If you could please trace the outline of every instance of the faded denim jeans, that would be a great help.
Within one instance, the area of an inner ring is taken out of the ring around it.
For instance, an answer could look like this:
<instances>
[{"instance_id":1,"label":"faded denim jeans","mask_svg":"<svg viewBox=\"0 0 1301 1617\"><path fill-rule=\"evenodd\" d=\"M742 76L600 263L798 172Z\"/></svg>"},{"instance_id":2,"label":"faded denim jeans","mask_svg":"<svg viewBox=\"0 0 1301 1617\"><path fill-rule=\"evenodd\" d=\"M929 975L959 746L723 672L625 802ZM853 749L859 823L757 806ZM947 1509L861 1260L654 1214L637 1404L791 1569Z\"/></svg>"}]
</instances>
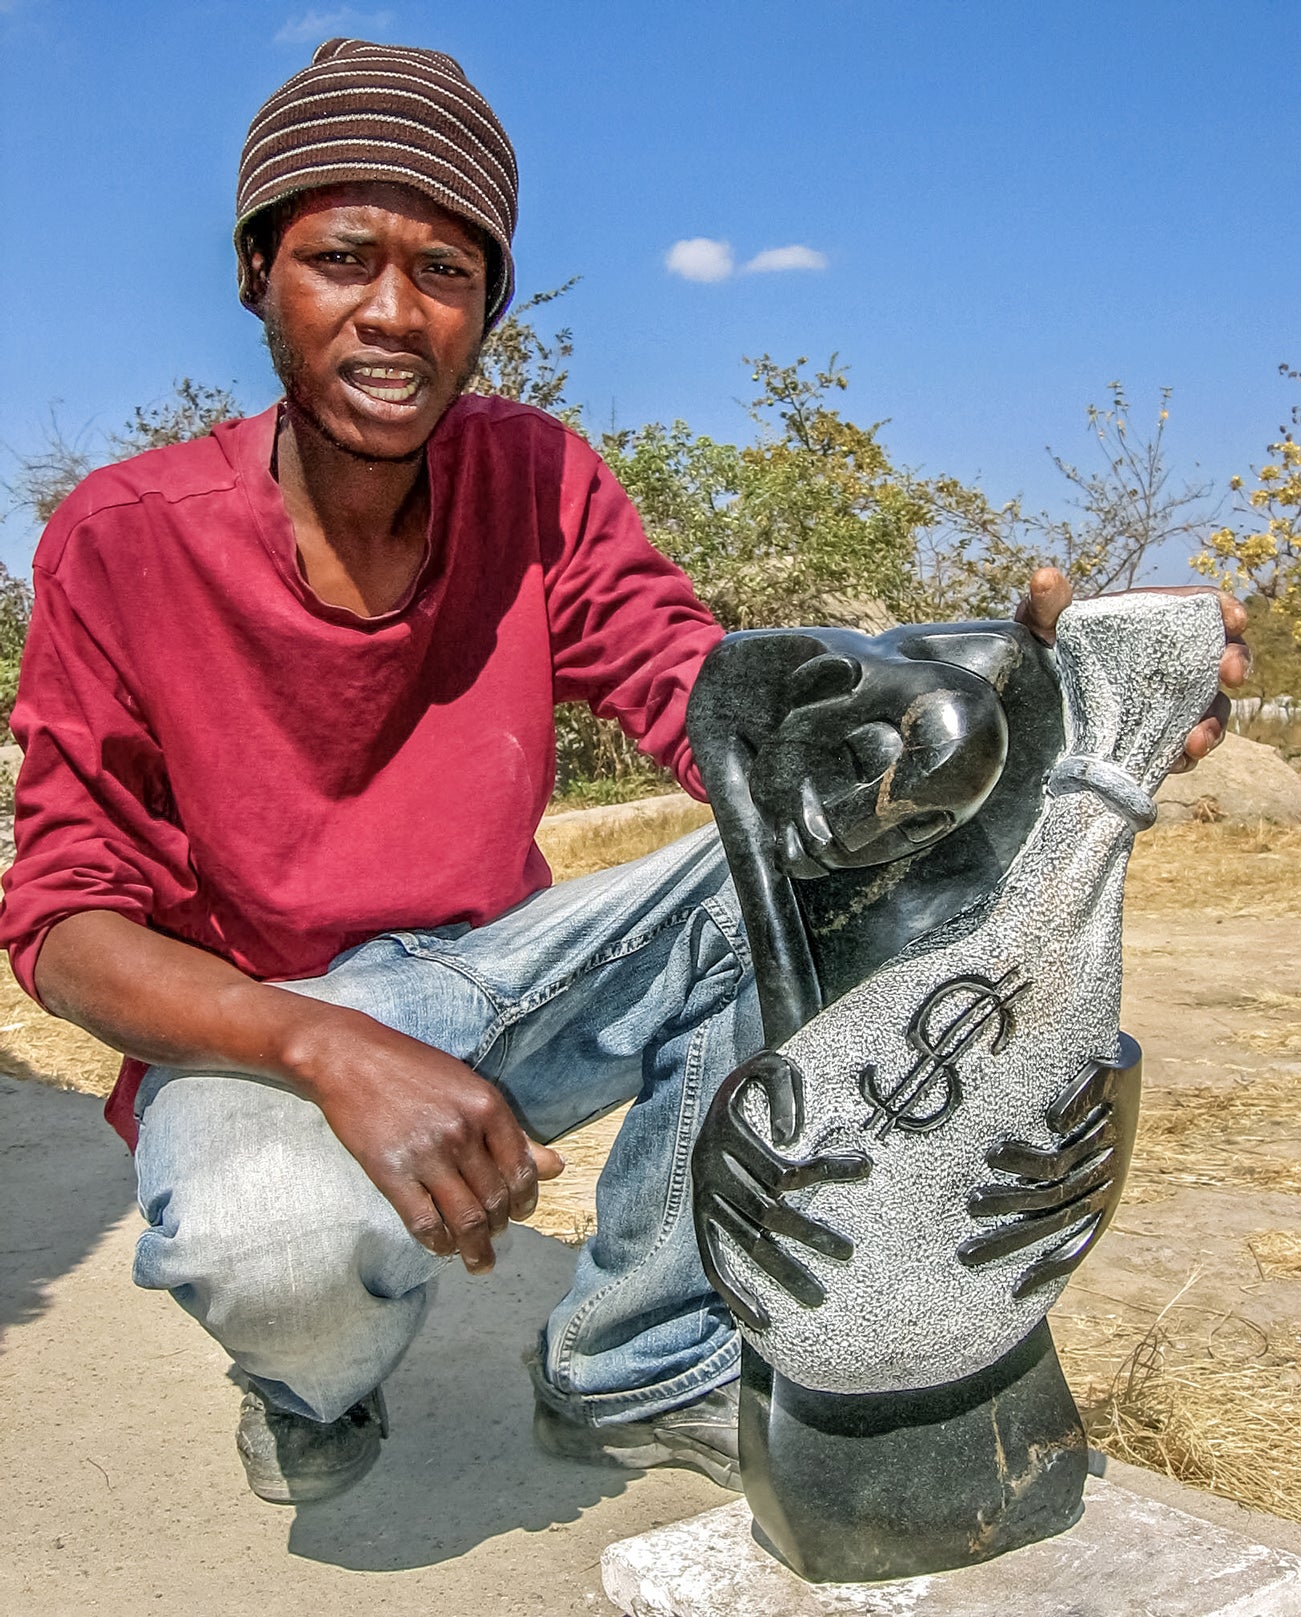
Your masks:
<instances>
[{"instance_id":1,"label":"faded denim jeans","mask_svg":"<svg viewBox=\"0 0 1301 1617\"><path fill-rule=\"evenodd\" d=\"M324 976L285 985L302 994L351 1007L464 1060L503 1090L531 1136L550 1142L629 1099L634 1101L598 1184L598 1231L581 1251L572 1288L544 1325L534 1377L538 1396L577 1422L604 1424L646 1417L692 1400L735 1376L740 1351L729 1313L703 1276L689 1205L689 1154L705 1110L723 1078L762 1043L754 982L733 889L716 833L707 828L631 864L555 886L479 929L457 926L383 934L339 957ZM324 1421L335 1419L392 1372L419 1327L443 1260L417 1244L312 1103L256 1078L151 1068L139 1093L138 1198L149 1227L138 1241L133 1278L143 1287L169 1290L279 1406Z\"/></svg>"}]
</instances>

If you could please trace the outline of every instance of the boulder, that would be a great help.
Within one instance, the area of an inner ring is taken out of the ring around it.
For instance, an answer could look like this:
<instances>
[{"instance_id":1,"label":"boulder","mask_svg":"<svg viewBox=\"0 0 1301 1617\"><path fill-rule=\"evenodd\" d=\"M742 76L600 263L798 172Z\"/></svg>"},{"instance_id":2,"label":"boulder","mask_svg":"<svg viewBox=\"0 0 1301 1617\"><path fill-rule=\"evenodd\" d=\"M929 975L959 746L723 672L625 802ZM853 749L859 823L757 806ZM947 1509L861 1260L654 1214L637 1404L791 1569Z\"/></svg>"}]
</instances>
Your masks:
<instances>
[{"instance_id":1,"label":"boulder","mask_svg":"<svg viewBox=\"0 0 1301 1617\"><path fill-rule=\"evenodd\" d=\"M1192 771L1168 777L1156 794L1159 824L1193 820L1253 824L1262 820L1280 823L1301 823L1301 777L1274 748L1229 732L1216 750Z\"/></svg>"}]
</instances>

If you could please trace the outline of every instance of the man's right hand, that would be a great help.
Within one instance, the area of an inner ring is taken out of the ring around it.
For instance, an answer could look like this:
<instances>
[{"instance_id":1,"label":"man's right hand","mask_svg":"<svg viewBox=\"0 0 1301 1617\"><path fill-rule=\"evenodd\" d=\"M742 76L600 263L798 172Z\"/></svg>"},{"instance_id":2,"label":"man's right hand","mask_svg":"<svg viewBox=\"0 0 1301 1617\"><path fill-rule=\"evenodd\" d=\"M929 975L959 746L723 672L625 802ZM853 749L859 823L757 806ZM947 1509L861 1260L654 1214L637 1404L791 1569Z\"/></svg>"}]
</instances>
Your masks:
<instances>
[{"instance_id":1,"label":"man's right hand","mask_svg":"<svg viewBox=\"0 0 1301 1617\"><path fill-rule=\"evenodd\" d=\"M441 1256L458 1252L470 1273L486 1273L494 1264L492 1241L512 1218L527 1218L536 1205L538 1180L555 1178L565 1163L548 1147L531 1145L499 1091L454 1057L386 1027L362 1013L252 980L218 957L105 910L76 913L53 926L37 961L36 984L45 1007L85 1028L104 1042L145 1062L198 1071L252 1075L276 1080L320 1107L337 1137L395 1208L413 1237Z\"/></svg>"},{"instance_id":2,"label":"man's right hand","mask_svg":"<svg viewBox=\"0 0 1301 1617\"><path fill-rule=\"evenodd\" d=\"M456 1058L384 1027L359 1013L323 1006L329 1073L309 1086L336 1135L395 1208L414 1239L442 1257L458 1253L469 1273L485 1273L494 1266L493 1239L504 1232L509 1221L528 1219L537 1205L538 1181L556 1178L566 1165L556 1151L529 1141L499 1091Z\"/></svg>"}]
</instances>

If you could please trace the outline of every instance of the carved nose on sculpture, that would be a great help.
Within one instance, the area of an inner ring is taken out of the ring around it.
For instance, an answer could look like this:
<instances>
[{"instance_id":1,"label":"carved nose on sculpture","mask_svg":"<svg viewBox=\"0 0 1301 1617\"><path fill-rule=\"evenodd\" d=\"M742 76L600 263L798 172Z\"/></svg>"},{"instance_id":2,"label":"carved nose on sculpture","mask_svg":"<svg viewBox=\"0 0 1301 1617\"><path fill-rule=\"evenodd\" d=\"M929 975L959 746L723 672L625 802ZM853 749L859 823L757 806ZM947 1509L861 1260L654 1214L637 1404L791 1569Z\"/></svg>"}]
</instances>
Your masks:
<instances>
[{"instance_id":1,"label":"carved nose on sculpture","mask_svg":"<svg viewBox=\"0 0 1301 1617\"><path fill-rule=\"evenodd\" d=\"M898 762L883 784L881 809L887 813L893 807L911 820L920 815L922 823L933 821L936 813L947 815L949 826L966 822L980 809L999 779L1007 757L1008 731L1002 708L991 688L966 690L942 689L921 693L905 712L900 726L904 745Z\"/></svg>"}]
</instances>

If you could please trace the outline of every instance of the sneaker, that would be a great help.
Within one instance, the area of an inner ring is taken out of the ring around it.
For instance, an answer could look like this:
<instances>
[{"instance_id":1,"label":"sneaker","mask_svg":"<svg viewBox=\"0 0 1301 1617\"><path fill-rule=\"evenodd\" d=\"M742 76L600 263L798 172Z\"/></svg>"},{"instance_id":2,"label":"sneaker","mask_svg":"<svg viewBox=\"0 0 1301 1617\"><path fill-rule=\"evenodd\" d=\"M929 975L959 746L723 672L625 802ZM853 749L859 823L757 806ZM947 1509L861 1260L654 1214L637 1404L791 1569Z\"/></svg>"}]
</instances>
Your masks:
<instances>
[{"instance_id":1,"label":"sneaker","mask_svg":"<svg viewBox=\"0 0 1301 1617\"><path fill-rule=\"evenodd\" d=\"M323 1423L275 1408L256 1387L250 1387L242 1400L236 1443L252 1492L267 1502L293 1504L327 1499L350 1488L368 1472L378 1457L381 1439L388 1436L387 1414L381 1390L377 1388L333 1422Z\"/></svg>"},{"instance_id":2,"label":"sneaker","mask_svg":"<svg viewBox=\"0 0 1301 1617\"><path fill-rule=\"evenodd\" d=\"M661 1465L675 1465L696 1468L727 1489L741 1491L737 1430L740 1382L735 1380L690 1403L643 1420L593 1426L574 1423L540 1400L535 1402L533 1435L540 1448L554 1456L637 1469Z\"/></svg>"}]
</instances>

